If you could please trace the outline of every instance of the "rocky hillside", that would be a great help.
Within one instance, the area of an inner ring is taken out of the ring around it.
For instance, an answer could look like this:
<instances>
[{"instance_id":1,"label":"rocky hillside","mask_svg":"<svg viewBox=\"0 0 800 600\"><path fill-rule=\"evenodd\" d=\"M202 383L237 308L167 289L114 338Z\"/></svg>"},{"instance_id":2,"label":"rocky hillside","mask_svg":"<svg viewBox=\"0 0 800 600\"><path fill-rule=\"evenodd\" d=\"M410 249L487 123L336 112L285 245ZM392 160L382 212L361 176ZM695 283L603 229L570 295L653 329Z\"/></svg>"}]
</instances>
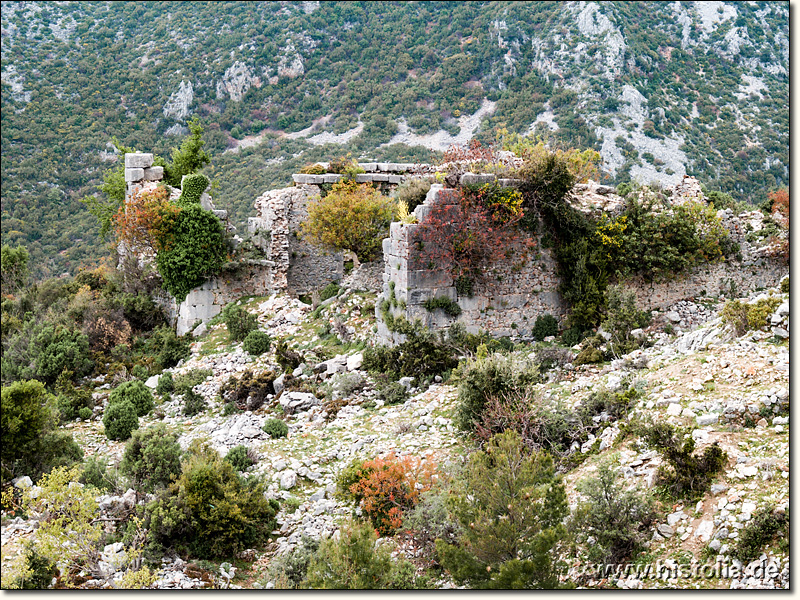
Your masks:
<instances>
[{"instance_id":1,"label":"rocky hillside","mask_svg":"<svg viewBox=\"0 0 800 600\"><path fill-rule=\"evenodd\" d=\"M243 224L251 213L253 199L269 188L284 185L301 166L344 153L371 160L429 161L451 144L475 138L493 142L499 132L544 134L559 144L599 150L609 183L656 180L672 185L686 173L741 200L759 203L769 190L788 183L788 134L789 10L785 2L470 2L448 3L292 2L227 3L3 2L2 9L2 225L3 242L30 248L39 276L72 272L106 254L90 216L78 200L96 189L104 170L118 161L112 138L127 146L168 156L191 116L201 117L215 162L206 173L219 184L219 204Z\"/></svg>"},{"instance_id":2,"label":"rocky hillside","mask_svg":"<svg viewBox=\"0 0 800 600\"><path fill-rule=\"evenodd\" d=\"M558 357L532 392L544 404L573 411L601 389L614 393L633 388L637 399L627 415L619 419L604 412L594 418L603 425L570 450L571 460L561 465L570 507L574 512L583 498L579 483L595 475L604 463L622 474L623 487L642 493L658 488L658 468L666 462L665 454L647 445L630 429L633 422L667 423L685 428L699 453L716 443L726 454L723 469L697 502L659 501L656 519L646 528L646 551L636 559L639 566L662 564L672 568L717 562L739 570L733 577L656 578L641 571L598 573L588 566L583 544L563 552L569 568L563 577L584 587L657 588L788 588L788 547L765 539L758 560L748 566L733 558L739 541L766 506L778 516L789 510L789 309L788 294L770 288L743 300L752 304L769 299L770 315L740 336L719 316L727 300L707 297L682 302L661 313L654 313L650 326L633 334L649 341L642 348L608 362L574 366L581 347L558 348L553 341L518 343L512 349L516 360L541 362L544 350ZM188 418L182 396L166 393L151 414L139 420L142 429L160 422L178 434L182 449L199 438L224 455L236 446L245 445L257 459L244 475L267 478L267 495L282 502L268 547L248 549L238 555L234 565L165 556L152 585L162 590L211 587L271 588L281 584L279 563L318 540L338 536L338 528L354 511L337 492L337 478L353 460L387 456L414 457L444 473L454 472L475 449L473 439L453 426L458 409L458 374L415 389L413 378L400 378L401 390L391 397L382 391L380 378L364 369L364 355L374 333L374 295L345 286L316 309L289 297L251 298L242 304L275 339L285 340L300 362L289 376L278 364L275 349L254 359L239 343L229 344L225 323L213 324L194 341L190 357L170 371L176 380L182 373L202 373L193 391L205 400L206 409ZM87 454L119 461L126 444L107 440L101 419L111 390L118 382L110 375L95 381L96 415L67 425ZM39 515L31 512L24 517L2 518L3 581L18 560L23 541L37 537ZM396 556L405 555L438 588L456 587L446 572L434 569L418 537L401 532L393 538L380 538ZM109 588L119 586L126 563L122 542L108 543L100 556L100 572L84 581L82 587ZM243 399L250 411L230 408L231 381L266 374L271 386L258 407L254 391ZM123 489L97 498L103 516L113 518L147 499ZM288 436L274 439L262 427L275 417L288 425ZM24 476L14 484L30 493L32 481ZM146 383L156 389L158 376Z\"/></svg>"}]
</instances>

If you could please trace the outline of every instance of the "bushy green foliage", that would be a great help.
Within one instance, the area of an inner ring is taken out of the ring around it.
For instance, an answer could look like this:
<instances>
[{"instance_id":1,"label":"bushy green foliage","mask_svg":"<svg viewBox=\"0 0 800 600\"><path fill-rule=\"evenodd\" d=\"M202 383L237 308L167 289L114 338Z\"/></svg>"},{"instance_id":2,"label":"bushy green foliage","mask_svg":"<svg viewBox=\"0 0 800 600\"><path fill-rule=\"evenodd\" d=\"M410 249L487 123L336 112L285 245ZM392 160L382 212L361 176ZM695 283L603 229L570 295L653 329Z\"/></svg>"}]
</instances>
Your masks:
<instances>
[{"instance_id":1,"label":"bushy green foliage","mask_svg":"<svg viewBox=\"0 0 800 600\"><path fill-rule=\"evenodd\" d=\"M732 553L735 558L746 564L756 559L767 544L771 543L779 536L788 547L790 521L788 512L779 513L770 506L765 506L755 512L740 533Z\"/></svg>"},{"instance_id":2,"label":"bushy green foliage","mask_svg":"<svg viewBox=\"0 0 800 600\"><path fill-rule=\"evenodd\" d=\"M551 314L537 316L537 317L532 330L532 335L535 340L541 341L546 337L558 335L558 320Z\"/></svg>"},{"instance_id":3,"label":"bushy green foliage","mask_svg":"<svg viewBox=\"0 0 800 600\"><path fill-rule=\"evenodd\" d=\"M363 369L373 372L384 373L395 380L405 376L415 377L418 382L436 375L441 375L454 368L458 365L455 348L427 330L409 330L405 341L393 347L379 346L367 348L364 352Z\"/></svg>"},{"instance_id":4,"label":"bushy green foliage","mask_svg":"<svg viewBox=\"0 0 800 600\"><path fill-rule=\"evenodd\" d=\"M708 491L714 476L723 470L727 461L727 453L720 448L717 442L705 448L702 453L694 454L695 442L689 434L681 438L681 432L667 423L658 423L648 427L642 427L639 434L649 446L658 450L663 456L665 461L657 472L656 484L672 497L691 501L700 497Z\"/></svg>"},{"instance_id":5,"label":"bushy green foliage","mask_svg":"<svg viewBox=\"0 0 800 600\"><path fill-rule=\"evenodd\" d=\"M17 578L2 587L6 589L37 590L48 589L58 572L56 563L49 558L41 555L37 550L35 544L27 543L23 551L23 559L25 567L24 572Z\"/></svg>"},{"instance_id":6,"label":"bushy green foliage","mask_svg":"<svg viewBox=\"0 0 800 600\"><path fill-rule=\"evenodd\" d=\"M538 365L500 354L493 354L485 358L477 358L470 361L463 366L460 373L460 383L458 389L458 405L454 422L461 430L472 431L483 418L484 409L488 399L523 392L526 387L538 382L540 378Z\"/></svg>"},{"instance_id":7,"label":"bushy green foliage","mask_svg":"<svg viewBox=\"0 0 800 600\"><path fill-rule=\"evenodd\" d=\"M241 306L236 304L230 304L222 311L223 319L228 329L229 337L229 342L243 341L250 332L258 330L258 322L256 316L251 313Z\"/></svg>"},{"instance_id":8,"label":"bushy green foliage","mask_svg":"<svg viewBox=\"0 0 800 600\"><path fill-rule=\"evenodd\" d=\"M205 142L202 138L204 130L199 118L195 116L187 124L192 134L184 140L179 148L173 148L171 156L172 164L164 166L164 182L174 187L180 187L183 176L197 172L210 162L211 158L207 152L203 149Z\"/></svg>"},{"instance_id":9,"label":"bushy green foliage","mask_svg":"<svg viewBox=\"0 0 800 600\"><path fill-rule=\"evenodd\" d=\"M466 583L473 588L498 589L559 588L558 545L566 533L562 520L568 513L565 489L555 472L552 459L547 453L527 453L515 431L494 436L484 450L473 452L461 477L452 505L453 512L464 530L456 545L451 545L442 540L436 542L436 547L440 562L458 582Z\"/></svg>"},{"instance_id":10,"label":"bushy green foliage","mask_svg":"<svg viewBox=\"0 0 800 600\"><path fill-rule=\"evenodd\" d=\"M107 493L121 493L128 487L123 487L123 482L116 470L111 471L106 457L100 457L90 456L85 461L79 481L85 485L92 486Z\"/></svg>"},{"instance_id":11,"label":"bushy green foliage","mask_svg":"<svg viewBox=\"0 0 800 600\"><path fill-rule=\"evenodd\" d=\"M445 487L435 488L421 493L417 503L413 508L405 512L402 526L403 532L411 536L423 550L426 558L435 559L435 540L441 540L449 544L454 544L463 533L463 527L452 515L448 507L449 492Z\"/></svg>"},{"instance_id":12,"label":"bushy green foliage","mask_svg":"<svg viewBox=\"0 0 800 600\"><path fill-rule=\"evenodd\" d=\"M416 177L405 179L394 191L392 195L397 201L406 203L409 213L412 213L417 206L423 203L432 184L430 180L423 178Z\"/></svg>"},{"instance_id":13,"label":"bushy green foliage","mask_svg":"<svg viewBox=\"0 0 800 600\"><path fill-rule=\"evenodd\" d=\"M200 204L202 194L206 189L210 183L208 178L203 175L198 173L187 175L182 179L181 192L177 202L180 205Z\"/></svg>"},{"instance_id":14,"label":"bushy green foliage","mask_svg":"<svg viewBox=\"0 0 800 600\"><path fill-rule=\"evenodd\" d=\"M762 298L751 304L737 300L727 301L721 312L723 322L731 325L734 329L736 334L740 336L750 330L757 330L766 326L769 318L780 304L782 300L774 295L767 298Z\"/></svg>"},{"instance_id":15,"label":"bushy green foliage","mask_svg":"<svg viewBox=\"0 0 800 600\"><path fill-rule=\"evenodd\" d=\"M253 330L247 334L243 342L243 349L249 354L253 356L259 356L265 353L269 350L271 343L271 339L269 335L259 330Z\"/></svg>"},{"instance_id":16,"label":"bushy green foliage","mask_svg":"<svg viewBox=\"0 0 800 600\"><path fill-rule=\"evenodd\" d=\"M389 377L381 374L375 374L376 385L378 398L388 405L398 404L406 401L409 396L407 388L398 382L389 380Z\"/></svg>"},{"instance_id":17,"label":"bushy green foliage","mask_svg":"<svg viewBox=\"0 0 800 600\"><path fill-rule=\"evenodd\" d=\"M223 416L230 416L234 414L237 414L242 412L237 406L235 402L228 402L224 405L223 412Z\"/></svg>"},{"instance_id":18,"label":"bushy green foliage","mask_svg":"<svg viewBox=\"0 0 800 600\"><path fill-rule=\"evenodd\" d=\"M227 248L222 225L218 217L213 213L204 209L198 205L189 205L183 207L177 215L170 229L170 238L167 246L156 254L156 261L159 273L163 280L164 288L174 296L178 302L182 302L191 290L202 284L212 275L218 272L226 260Z\"/></svg>"},{"instance_id":19,"label":"bushy green foliage","mask_svg":"<svg viewBox=\"0 0 800 600\"><path fill-rule=\"evenodd\" d=\"M155 363L160 369L165 369L173 367L190 355L190 339L188 336L178 337L174 330L166 326L162 326L155 329L152 335L145 344L145 349L155 356Z\"/></svg>"},{"instance_id":20,"label":"bushy green foliage","mask_svg":"<svg viewBox=\"0 0 800 600\"><path fill-rule=\"evenodd\" d=\"M257 463L257 459L254 457L254 453L249 450L247 446L239 445L230 450L224 459L232 464L237 471L245 471L251 466Z\"/></svg>"},{"instance_id":21,"label":"bushy green foliage","mask_svg":"<svg viewBox=\"0 0 800 600\"><path fill-rule=\"evenodd\" d=\"M105 410L103 420L106 437L111 440L127 440L131 435L131 433L139 427L138 419L136 409L129 400L124 400L108 404Z\"/></svg>"},{"instance_id":22,"label":"bushy green foliage","mask_svg":"<svg viewBox=\"0 0 800 600\"><path fill-rule=\"evenodd\" d=\"M427 582L416 577L413 568L409 569L408 560L393 558L390 549L385 545L374 547L378 536L369 525L356 522L350 522L340 529L340 536L338 540L330 538L323 541L311 560L303 587L313 589L417 589L424 586Z\"/></svg>"},{"instance_id":23,"label":"bushy green foliage","mask_svg":"<svg viewBox=\"0 0 800 600\"><path fill-rule=\"evenodd\" d=\"M187 550L199 558L220 558L229 557L246 548L258 547L264 544L275 525L275 516L279 508L278 502L265 499L263 486L256 478L244 479L239 476L230 462L224 460L211 448L194 442L184 457L180 477L159 494L157 499L148 505L146 511L146 524L156 545L151 551L162 552L164 547L172 547L179 551Z\"/></svg>"},{"instance_id":24,"label":"bushy green foliage","mask_svg":"<svg viewBox=\"0 0 800 600\"><path fill-rule=\"evenodd\" d=\"M321 290L319 299L321 303L322 302L337 295L342 288L334 282L330 282L326 287Z\"/></svg>"},{"instance_id":25,"label":"bushy green foliage","mask_svg":"<svg viewBox=\"0 0 800 600\"><path fill-rule=\"evenodd\" d=\"M65 370L59 376L54 387L57 394L56 403L61 422L71 420L80 415L82 419L91 417L94 404L91 392L84 388L78 387L72 384L73 374L72 372ZM88 413L88 417L84 417Z\"/></svg>"},{"instance_id":26,"label":"bushy green foliage","mask_svg":"<svg viewBox=\"0 0 800 600\"><path fill-rule=\"evenodd\" d=\"M4 243L0 249L0 269L2 289L4 294L12 293L23 285L28 275L28 268L29 254L27 250L24 246L19 246L13 247Z\"/></svg>"},{"instance_id":27,"label":"bushy green foliage","mask_svg":"<svg viewBox=\"0 0 800 600\"><path fill-rule=\"evenodd\" d=\"M602 463L599 468L596 475L582 480L578 488L587 499L581 502L571 516L569 527L577 537L578 541L585 544L585 550L590 561L597 563L621 563L633 557L645 547L650 527L656 518L652 499L635 489L625 490L621 483L622 474L609 463ZM591 537L593 541L586 541Z\"/></svg>"},{"instance_id":28,"label":"bushy green foliage","mask_svg":"<svg viewBox=\"0 0 800 600\"><path fill-rule=\"evenodd\" d=\"M176 394L183 394L191 390L196 386L206 380L206 379L213 374L211 369L191 369L183 373L176 375L173 380L174 390Z\"/></svg>"},{"instance_id":29,"label":"bushy green foliage","mask_svg":"<svg viewBox=\"0 0 800 600\"><path fill-rule=\"evenodd\" d=\"M645 310L639 310L636 306L636 298L633 290L626 290L620 286L609 286L606 291L607 305L607 312L606 317L602 324L603 329L612 336L610 341L615 355L621 355L638 348L639 342L630 335L632 330L646 326L650 318L650 313Z\"/></svg>"},{"instance_id":30,"label":"bushy green foliage","mask_svg":"<svg viewBox=\"0 0 800 600\"><path fill-rule=\"evenodd\" d=\"M159 378L156 387L156 391L159 395L164 396L171 393L175 389L174 382L173 378L171 373L163 373Z\"/></svg>"},{"instance_id":31,"label":"bushy green foliage","mask_svg":"<svg viewBox=\"0 0 800 600\"><path fill-rule=\"evenodd\" d=\"M112 391L109 397L109 404L125 401L129 401L133 406L136 411L137 416L146 416L155 406L153 397L151 391L139 380L132 380L121 384Z\"/></svg>"},{"instance_id":32,"label":"bushy green foliage","mask_svg":"<svg viewBox=\"0 0 800 600\"><path fill-rule=\"evenodd\" d=\"M789 276L787 276L781 280L780 285L780 292L786 294L790 293L790 291Z\"/></svg>"},{"instance_id":33,"label":"bushy green foliage","mask_svg":"<svg viewBox=\"0 0 800 600\"><path fill-rule=\"evenodd\" d=\"M303 355L291 349L290 349L286 340L277 340L275 347L275 360L280 365L284 372L290 373L295 369L303 362Z\"/></svg>"},{"instance_id":34,"label":"bushy green foliage","mask_svg":"<svg viewBox=\"0 0 800 600\"><path fill-rule=\"evenodd\" d=\"M181 471L181 450L177 440L178 436L174 433L169 431L164 424L160 423L143 430L139 429L135 431L126 445L120 468L121 472L129 477L134 488L139 492L151 493L175 480Z\"/></svg>"},{"instance_id":35,"label":"bushy green foliage","mask_svg":"<svg viewBox=\"0 0 800 600\"><path fill-rule=\"evenodd\" d=\"M262 428L271 438L276 439L288 436L288 425L283 421L272 417L265 422Z\"/></svg>"},{"instance_id":36,"label":"bushy green foliage","mask_svg":"<svg viewBox=\"0 0 800 600\"><path fill-rule=\"evenodd\" d=\"M18 381L2 388L2 411L0 411L0 431L3 441L0 453L2 460L2 479L4 483L9 479L21 475L28 475L34 479L56 466L72 464L81 459L83 453L70 434L55 430L56 421L53 397L40 381Z\"/></svg>"},{"instance_id":37,"label":"bushy green foliage","mask_svg":"<svg viewBox=\"0 0 800 600\"><path fill-rule=\"evenodd\" d=\"M451 317L457 317L461 314L462 310L458 303L445 296L440 296L442 297L430 298L423 303L424 308L430 312L440 309L446 314Z\"/></svg>"},{"instance_id":38,"label":"bushy green foliage","mask_svg":"<svg viewBox=\"0 0 800 600\"><path fill-rule=\"evenodd\" d=\"M94 365L90 357L88 338L78 330L63 324L44 321L38 322L32 319L24 323L21 332L11 340L3 351L2 360L2 379L7 382L28 379L37 379L49 385L54 384L59 375L65 370L71 371L75 377L81 377L90 373Z\"/></svg>"},{"instance_id":39,"label":"bushy green foliage","mask_svg":"<svg viewBox=\"0 0 800 600\"><path fill-rule=\"evenodd\" d=\"M299 589L306 577L309 566L321 542L319 539L303 535L300 545L293 551L275 557L270 563L268 572L270 578L275 580L275 589Z\"/></svg>"},{"instance_id":40,"label":"bushy green foliage","mask_svg":"<svg viewBox=\"0 0 800 600\"><path fill-rule=\"evenodd\" d=\"M183 394L183 414L186 416L193 416L203 412L207 407L206 399L201 395L197 393L192 389L186 389Z\"/></svg>"}]
</instances>

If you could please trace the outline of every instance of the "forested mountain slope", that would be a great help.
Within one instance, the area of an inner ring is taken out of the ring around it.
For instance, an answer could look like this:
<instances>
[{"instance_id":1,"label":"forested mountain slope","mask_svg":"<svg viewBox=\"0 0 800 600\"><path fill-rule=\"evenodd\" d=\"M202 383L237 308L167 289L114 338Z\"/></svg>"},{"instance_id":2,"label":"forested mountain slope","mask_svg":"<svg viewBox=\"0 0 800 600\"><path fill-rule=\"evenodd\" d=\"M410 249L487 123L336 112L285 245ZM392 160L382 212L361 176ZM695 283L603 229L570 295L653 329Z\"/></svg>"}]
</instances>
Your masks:
<instances>
[{"instance_id":1,"label":"forested mountain slope","mask_svg":"<svg viewBox=\"0 0 800 600\"><path fill-rule=\"evenodd\" d=\"M289 174L305 164L343 154L375 159L430 160L449 142L475 137L494 142L498 131L547 133L555 143L601 150L609 180L673 181L687 173L742 200L760 202L769 190L788 183L789 6L787 2L141 2L3 2L2 11L2 234L4 243L27 245L38 276L72 272L106 254L92 217L78 199L94 191L104 170L114 165L112 135L125 145L167 156L193 115L201 117L214 161L205 172L218 183L215 202L242 223L251 210L253 198L270 187L289 184Z\"/></svg>"}]
</instances>

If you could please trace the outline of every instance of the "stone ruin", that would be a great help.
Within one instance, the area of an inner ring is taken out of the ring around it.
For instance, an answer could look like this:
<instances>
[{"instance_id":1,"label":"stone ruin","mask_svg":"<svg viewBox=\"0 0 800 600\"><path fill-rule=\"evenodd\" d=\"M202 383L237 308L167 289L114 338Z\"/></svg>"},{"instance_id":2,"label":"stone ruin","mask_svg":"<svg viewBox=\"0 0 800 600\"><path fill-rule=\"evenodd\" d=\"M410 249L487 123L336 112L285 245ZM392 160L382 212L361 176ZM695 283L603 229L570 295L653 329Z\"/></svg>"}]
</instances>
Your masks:
<instances>
[{"instance_id":1,"label":"stone ruin","mask_svg":"<svg viewBox=\"0 0 800 600\"><path fill-rule=\"evenodd\" d=\"M377 342L392 344L404 340L404 336L389 329L381 307L389 303L392 317L404 317L410 322L418 320L432 330L444 329L459 321L471 332L487 331L496 336L529 337L536 318L548 313L562 320L568 310L556 290L558 286L555 261L549 249L543 248L538 238L534 239L535 247L524 262L491 265L491 275L476 283L471 296L459 295L447 265L430 265L419 250L420 225L435 207L445 208L451 197L444 185L433 184L424 202L413 211L418 223L391 223L389 235L383 242L383 260L371 265L362 265L360 287L380 292L376 304ZM267 191L255 200L256 216L249 219L248 228L254 243L264 252L266 259L243 261L192 291L180 305L171 297L165 303L180 336L194 329L195 335L205 330L204 324L220 312L225 305L244 296L267 296L280 291L295 296L310 295L330 283L344 280L346 258L341 252L322 249L303 240L300 232L310 199L321 195L326 186L341 180L342 174L326 173L322 174L294 174L292 187ZM717 211L734 242L740 245L742 262L701 265L677 280L655 283L633 279L625 284L635 292L640 309L663 309L678 301L704 294L711 296L777 285L789 267L768 255L767 249L748 243L746 232L760 229L763 216L758 210L736 215L729 210ZM358 164L365 172L355 176L357 183L371 183L387 194L408 178L432 175L436 169L430 165L373 162ZM577 209L586 212L620 213L625 204L614 188L591 182L575 185L566 199ZM153 154L125 154L126 199L138 191L154 188L163 177L163 169L153 165ZM691 200L705 202L698 181L686 176L672 191L670 202L675 205ZM466 173L446 180L452 185L496 182L503 187L517 185L513 179L497 179L495 175ZM436 298L447 298L460 306L461 314L455 319L440 309L426 310L425 301ZM216 209L207 193L200 202L227 223L227 212Z\"/></svg>"}]
</instances>

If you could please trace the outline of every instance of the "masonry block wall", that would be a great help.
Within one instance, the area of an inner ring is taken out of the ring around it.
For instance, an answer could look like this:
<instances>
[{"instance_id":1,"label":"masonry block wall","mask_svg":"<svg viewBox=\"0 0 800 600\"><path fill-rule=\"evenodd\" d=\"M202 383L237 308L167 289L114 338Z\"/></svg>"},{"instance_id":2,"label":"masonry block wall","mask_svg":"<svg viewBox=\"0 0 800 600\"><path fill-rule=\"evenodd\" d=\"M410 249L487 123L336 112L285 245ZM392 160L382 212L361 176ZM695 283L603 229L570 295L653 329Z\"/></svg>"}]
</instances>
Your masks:
<instances>
[{"instance_id":1,"label":"masonry block wall","mask_svg":"<svg viewBox=\"0 0 800 600\"><path fill-rule=\"evenodd\" d=\"M389 237L383 241L384 262L384 285L376 306L379 340L385 343L400 343L405 336L389 330L381 309L382 300L390 301L394 306L390 309L392 316L402 316L412 323L418 319L423 325L434 330L448 327L457 321L465 325L468 331L475 333L482 330L491 331L494 336L529 336L537 316L549 313L559 318L563 317L566 308L556 290L558 283L555 271L555 263L549 250L541 248L536 239L536 246L524 261L510 261L492 265L483 278L475 283L471 296L459 295L448 265L430 265L428 255L420 244L423 231L421 224L435 207L444 212L453 201L451 191L436 183L431 188L424 203L415 209L418 224L392 223ZM427 299L446 297L458 304L463 312L456 318L449 316L440 308L429 312L424 305ZM486 181L476 181L477 176L467 174L462 177L462 183L482 183L495 178L491 175L482 176ZM500 185L514 185L512 180L500 180Z\"/></svg>"}]
</instances>

